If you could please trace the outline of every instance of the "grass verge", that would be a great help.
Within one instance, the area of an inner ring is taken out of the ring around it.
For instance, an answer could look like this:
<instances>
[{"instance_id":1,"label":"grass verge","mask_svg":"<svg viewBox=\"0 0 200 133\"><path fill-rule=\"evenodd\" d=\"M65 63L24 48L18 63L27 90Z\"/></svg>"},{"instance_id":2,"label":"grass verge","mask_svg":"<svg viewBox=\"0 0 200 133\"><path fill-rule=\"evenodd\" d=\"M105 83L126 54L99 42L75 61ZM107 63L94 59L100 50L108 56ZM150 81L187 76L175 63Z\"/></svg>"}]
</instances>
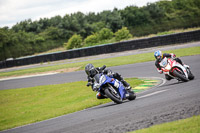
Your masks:
<instances>
[{"instance_id":1,"label":"grass verge","mask_svg":"<svg viewBox=\"0 0 200 133\"><path fill-rule=\"evenodd\" d=\"M86 64L91 63L95 65L96 66L102 66L106 64L107 67L123 65L127 64L131 64L135 63L151 61L155 60L153 53L143 53L145 54L141 54L125 56L110 58L95 60L79 62L75 63L71 63L59 65L50 66L34 68L29 69L19 70L8 72L0 72L0 78L7 77L15 76L19 76L29 74L41 73L50 71L54 71L62 69L76 68L80 68L77 70L83 70ZM165 52L170 53L174 53L178 56L176 57L195 55L200 54L200 47L198 46L196 47L185 48L172 50L166 51L162 51Z\"/></svg>"},{"instance_id":2,"label":"grass verge","mask_svg":"<svg viewBox=\"0 0 200 133\"><path fill-rule=\"evenodd\" d=\"M185 119L172 122L162 124L153 126L149 128L139 130L131 132L129 133L200 133L200 115L196 116L194 116L190 118Z\"/></svg>"},{"instance_id":3,"label":"grass verge","mask_svg":"<svg viewBox=\"0 0 200 133\"><path fill-rule=\"evenodd\" d=\"M49 85L33 87L25 88L14 89L4 90L0 90L0 130L3 130L23 125L40 121L51 118L78 111L98 105L106 103L112 101L109 99L104 99L100 100L96 99L96 92L92 92L91 87L86 87L86 81L80 81L76 82L54 85ZM144 81L136 78L130 78L125 81L129 82L132 87L134 87L144 83Z\"/></svg>"}]
</instances>

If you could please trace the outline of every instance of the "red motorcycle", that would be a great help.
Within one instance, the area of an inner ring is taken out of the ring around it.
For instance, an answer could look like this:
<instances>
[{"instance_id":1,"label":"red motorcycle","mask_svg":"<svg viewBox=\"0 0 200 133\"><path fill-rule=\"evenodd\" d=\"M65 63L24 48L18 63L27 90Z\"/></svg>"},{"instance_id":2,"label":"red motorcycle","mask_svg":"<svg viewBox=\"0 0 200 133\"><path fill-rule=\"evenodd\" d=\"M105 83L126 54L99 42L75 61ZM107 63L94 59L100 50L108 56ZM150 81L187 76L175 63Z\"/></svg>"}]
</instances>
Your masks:
<instances>
[{"instance_id":1,"label":"red motorcycle","mask_svg":"<svg viewBox=\"0 0 200 133\"><path fill-rule=\"evenodd\" d=\"M194 76L190 70L189 66L188 65L184 65L184 66L179 63L175 60L174 60L171 58L166 58L166 57L159 63L163 72L171 77L178 80L178 81L182 81L186 82L190 80L194 79Z\"/></svg>"}]
</instances>

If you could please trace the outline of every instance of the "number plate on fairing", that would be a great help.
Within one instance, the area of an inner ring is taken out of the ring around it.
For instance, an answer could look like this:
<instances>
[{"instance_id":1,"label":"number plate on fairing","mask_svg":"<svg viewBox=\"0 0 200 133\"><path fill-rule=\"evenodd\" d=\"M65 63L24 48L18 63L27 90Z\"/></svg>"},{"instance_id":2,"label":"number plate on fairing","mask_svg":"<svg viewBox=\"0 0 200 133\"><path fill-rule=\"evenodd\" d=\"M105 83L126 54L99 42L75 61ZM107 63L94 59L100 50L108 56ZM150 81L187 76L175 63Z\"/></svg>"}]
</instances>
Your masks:
<instances>
[{"instance_id":1,"label":"number plate on fairing","mask_svg":"<svg viewBox=\"0 0 200 133\"><path fill-rule=\"evenodd\" d=\"M165 58L159 63L161 67L166 67L168 63L167 58Z\"/></svg>"}]
</instances>

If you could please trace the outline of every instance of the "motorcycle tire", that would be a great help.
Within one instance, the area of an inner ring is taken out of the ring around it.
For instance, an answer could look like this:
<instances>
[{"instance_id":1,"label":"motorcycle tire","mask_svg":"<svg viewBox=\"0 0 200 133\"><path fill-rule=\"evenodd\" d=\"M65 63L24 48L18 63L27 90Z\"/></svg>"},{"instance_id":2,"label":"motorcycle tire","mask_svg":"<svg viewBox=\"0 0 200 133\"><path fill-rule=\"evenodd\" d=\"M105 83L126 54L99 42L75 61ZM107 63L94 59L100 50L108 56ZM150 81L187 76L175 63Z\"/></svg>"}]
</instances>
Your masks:
<instances>
[{"instance_id":1,"label":"motorcycle tire","mask_svg":"<svg viewBox=\"0 0 200 133\"><path fill-rule=\"evenodd\" d=\"M118 104L120 104L124 101L121 99L121 97L116 96L114 93L113 94L109 88L106 88L104 91L108 98L109 98L113 101Z\"/></svg>"},{"instance_id":2,"label":"motorcycle tire","mask_svg":"<svg viewBox=\"0 0 200 133\"><path fill-rule=\"evenodd\" d=\"M192 73L189 68L187 69L188 73L188 78L189 80L193 80L194 79L194 75Z\"/></svg>"},{"instance_id":3,"label":"motorcycle tire","mask_svg":"<svg viewBox=\"0 0 200 133\"><path fill-rule=\"evenodd\" d=\"M136 94L134 92L130 91L129 90L129 95L128 100L131 100L129 101L134 100L136 99Z\"/></svg>"},{"instance_id":4,"label":"motorcycle tire","mask_svg":"<svg viewBox=\"0 0 200 133\"><path fill-rule=\"evenodd\" d=\"M186 78L184 74L182 74L176 70L174 70L173 73L174 76L178 78L182 81L186 82L190 80Z\"/></svg>"}]
</instances>

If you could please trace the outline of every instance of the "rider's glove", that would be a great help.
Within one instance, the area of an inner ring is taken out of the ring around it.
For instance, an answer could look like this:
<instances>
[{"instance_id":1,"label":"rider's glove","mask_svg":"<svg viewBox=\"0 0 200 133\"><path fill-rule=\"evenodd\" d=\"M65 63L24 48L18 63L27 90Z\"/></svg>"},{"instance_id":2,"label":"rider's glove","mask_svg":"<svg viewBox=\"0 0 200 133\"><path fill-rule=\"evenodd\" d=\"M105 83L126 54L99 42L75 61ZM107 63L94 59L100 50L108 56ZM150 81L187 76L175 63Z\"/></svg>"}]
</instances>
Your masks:
<instances>
[{"instance_id":1,"label":"rider's glove","mask_svg":"<svg viewBox=\"0 0 200 133\"><path fill-rule=\"evenodd\" d=\"M171 54L171 58L174 59L176 58L176 55L172 53Z\"/></svg>"},{"instance_id":2,"label":"rider's glove","mask_svg":"<svg viewBox=\"0 0 200 133\"><path fill-rule=\"evenodd\" d=\"M87 83L87 87L91 86L92 84L93 83L89 82Z\"/></svg>"}]
</instances>

